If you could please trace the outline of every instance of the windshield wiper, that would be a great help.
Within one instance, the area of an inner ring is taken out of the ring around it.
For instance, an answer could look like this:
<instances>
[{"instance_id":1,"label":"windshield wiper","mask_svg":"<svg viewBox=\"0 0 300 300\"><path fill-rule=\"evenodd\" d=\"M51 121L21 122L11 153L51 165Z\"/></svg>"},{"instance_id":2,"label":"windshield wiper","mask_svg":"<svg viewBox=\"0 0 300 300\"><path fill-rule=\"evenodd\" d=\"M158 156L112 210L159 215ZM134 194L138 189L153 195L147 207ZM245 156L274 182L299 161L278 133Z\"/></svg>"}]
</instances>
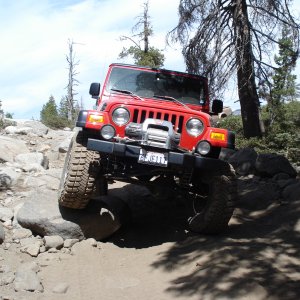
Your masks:
<instances>
[{"instance_id":1,"label":"windshield wiper","mask_svg":"<svg viewBox=\"0 0 300 300\"><path fill-rule=\"evenodd\" d=\"M124 94L129 95L133 97L137 98L142 101L144 101L142 98L128 90L118 89L112 89L114 88L110 89L112 91Z\"/></svg>"},{"instance_id":2,"label":"windshield wiper","mask_svg":"<svg viewBox=\"0 0 300 300\"><path fill-rule=\"evenodd\" d=\"M175 98L170 96L164 95L155 95L152 97L157 98L158 98L172 101L177 103L183 106L188 109L192 109L189 107L185 104L181 102Z\"/></svg>"}]
</instances>

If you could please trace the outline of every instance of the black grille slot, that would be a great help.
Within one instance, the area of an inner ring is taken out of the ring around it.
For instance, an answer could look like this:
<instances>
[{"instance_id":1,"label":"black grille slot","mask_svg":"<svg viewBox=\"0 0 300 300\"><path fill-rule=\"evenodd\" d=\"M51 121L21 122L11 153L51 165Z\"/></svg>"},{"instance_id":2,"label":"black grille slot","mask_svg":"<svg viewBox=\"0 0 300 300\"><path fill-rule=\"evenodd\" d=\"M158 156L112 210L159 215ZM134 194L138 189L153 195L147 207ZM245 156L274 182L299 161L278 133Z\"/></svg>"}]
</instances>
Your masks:
<instances>
[{"instance_id":1,"label":"black grille slot","mask_svg":"<svg viewBox=\"0 0 300 300\"><path fill-rule=\"evenodd\" d=\"M178 133L181 133L182 132L183 124L184 117L182 116L179 117L178 128Z\"/></svg>"},{"instance_id":2,"label":"black grille slot","mask_svg":"<svg viewBox=\"0 0 300 300\"><path fill-rule=\"evenodd\" d=\"M176 124L176 118L177 120L176 116L177 117L176 115L172 115L171 120L172 124Z\"/></svg>"},{"instance_id":3,"label":"black grille slot","mask_svg":"<svg viewBox=\"0 0 300 300\"><path fill-rule=\"evenodd\" d=\"M183 132L182 131L184 116L180 115L173 114L167 113L164 114L158 111L151 111L134 109L133 116L133 120L131 120L135 123L139 123L140 124L144 122L146 118L152 118L169 121L173 124L174 129L179 133Z\"/></svg>"},{"instance_id":4,"label":"black grille slot","mask_svg":"<svg viewBox=\"0 0 300 300\"><path fill-rule=\"evenodd\" d=\"M133 118L133 122L137 123L138 117L138 112L139 112L136 108L134 111Z\"/></svg>"},{"instance_id":5,"label":"black grille slot","mask_svg":"<svg viewBox=\"0 0 300 300\"><path fill-rule=\"evenodd\" d=\"M141 123L143 123L145 121L146 117L146 112L144 109L141 113Z\"/></svg>"}]
</instances>

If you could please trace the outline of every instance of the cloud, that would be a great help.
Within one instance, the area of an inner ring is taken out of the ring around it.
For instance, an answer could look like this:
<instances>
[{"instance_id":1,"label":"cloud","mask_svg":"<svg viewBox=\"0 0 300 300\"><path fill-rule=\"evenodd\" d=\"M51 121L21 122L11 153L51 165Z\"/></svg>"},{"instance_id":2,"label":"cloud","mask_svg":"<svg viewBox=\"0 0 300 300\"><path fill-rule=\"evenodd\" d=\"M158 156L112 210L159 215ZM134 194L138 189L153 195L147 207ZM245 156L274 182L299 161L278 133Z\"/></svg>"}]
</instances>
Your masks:
<instances>
[{"instance_id":1,"label":"cloud","mask_svg":"<svg viewBox=\"0 0 300 300\"><path fill-rule=\"evenodd\" d=\"M0 50L1 63L0 84L0 98L3 102L3 107L6 112L14 113L14 118L39 118L40 110L52 94L58 103L62 96L66 94L68 75L66 56L68 52L68 39L73 40L76 59L80 61L77 67L79 84L77 89L78 99L82 98L89 108L93 103L88 94L89 84L94 81L103 82L108 64L115 62L124 44L118 40L120 36L131 34L131 29L137 21L136 17L142 13L143 9L142 5L144 1L128 0L121 1L117 0L53 1L40 1L22 0L9 2L0 0L1 7L6 7L0 11L0 33L2 46ZM165 48L165 34L176 25L179 0L165 0L163 8L159 0L149 0L149 11L155 35L150 42L154 47ZM166 65L182 68L184 64L178 58L178 51L170 49L166 53L167 57Z\"/></svg>"}]
</instances>

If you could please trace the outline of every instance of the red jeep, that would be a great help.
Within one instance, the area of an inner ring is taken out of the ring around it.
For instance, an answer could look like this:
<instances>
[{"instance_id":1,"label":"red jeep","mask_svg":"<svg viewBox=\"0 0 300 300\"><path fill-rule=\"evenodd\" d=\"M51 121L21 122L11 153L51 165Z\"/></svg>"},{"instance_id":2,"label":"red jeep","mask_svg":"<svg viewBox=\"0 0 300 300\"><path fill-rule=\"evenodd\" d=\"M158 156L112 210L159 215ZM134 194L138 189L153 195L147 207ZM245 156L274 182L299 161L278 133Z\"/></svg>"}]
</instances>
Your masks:
<instances>
[{"instance_id":1,"label":"red jeep","mask_svg":"<svg viewBox=\"0 0 300 300\"><path fill-rule=\"evenodd\" d=\"M218 233L226 228L232 215L236 189L233 171L228 163L218 158L221 148L234 148L234 133L224 129L211 127L211 115L221 113L224 105L221 100L214 100L210 108L207 79L202 76L169 70L121 64L111 64L100 94L100 83L92 83L90 89L91 96L96 99L96 110L80 110L76 126L81 128L73 139L67 154L59 191L59 205L80 210L86 206L96 190L102 195L107 193L107 183L115 180L144 185L162 185L168 182L179 193L188 198L193 197L195 210L188 221L190 229L195 232Z\"/></svg>"}]
</instances>

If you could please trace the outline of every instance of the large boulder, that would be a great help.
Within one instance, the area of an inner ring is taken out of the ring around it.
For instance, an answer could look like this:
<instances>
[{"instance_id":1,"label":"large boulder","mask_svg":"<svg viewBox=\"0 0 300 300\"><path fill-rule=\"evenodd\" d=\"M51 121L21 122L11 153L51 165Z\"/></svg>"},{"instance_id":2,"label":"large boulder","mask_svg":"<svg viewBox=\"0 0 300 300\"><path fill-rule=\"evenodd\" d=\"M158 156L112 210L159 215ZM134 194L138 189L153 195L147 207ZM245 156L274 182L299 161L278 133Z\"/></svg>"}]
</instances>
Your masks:
<instances>
[{"instance_id":1,"label":"large boulder","mask_svg":"<svg viewBox=\"0 0 300 300\"><path fill-rule=\"evenodd\" d=\"M5 131L7 134L14 135L27 135L31 132L33 132L33 129L30 127L23 127L11 126L7 126L6 128L5 126Z\"/></svg>"},{"instance_id":2,"label":"large boulder","mask_svg":"<svg viewBox=\"0 0 300 300\"><path fill-rule=\"evenodd\" d=\"M41 166L46 169L48 168L48 163L49 163L47 159L42 153L36 152L31 152L33 153L18 154L15 158L15 162L19 163L23 168L27 168L33 165Z\"/></svg>"},{"instance_id":3,"label":"large boulder","mask_svg":"<svg viewBox=\"0 0 300 300\"><path fill-rule=\"evenodd\" d=\"M47 134L49 130L49 128L40 122L38 121L32 120L28 120L16 119L16 134L28 134L30 133L41 137Z\"/></svg>"},{"instance_id":4,"label":"large boulder","mask_svg":"<svg viewBox=\"0 0 300 300\"><path fill-rule=\"evenodd\" d=\"M300 181L298 180L299 181L295 183L287 186L283 191L282 194L283 199L287 201L300 201Z\"/></svg>"},{"instance_id":5,"label":"large boulder","mask_svg":"<svg viewBox=\"0 0 300 300\"><path fill-rule=\"evenodd\" d=\"M119 229L121 225L120 219L104 207L107 206L100 200L91 201L87 208L83 210L76 210L59 207L57 201L57 193L53 191L47 190L45 192L37 191L33 193L29 200L25 202L18 212L17 217L17 221L22 227L30 229L33 233L45 236L59 235L65 239L77 239L81 240L85 238L93 237L97 240L105 239ZM120 205L122 205L121 200L120 201Z\"/></svg>"},{"instance_id":6,"label":"large boulder","mask_svg":"<svg viewBox=\"0 0 300 300\"><path fill-rule=\"evenodd\" d=\"M253 174L255 170L255 163L257 158L257 154L255 150L251 148L242 148L236 152L228 158L228 162L233 166L235 170L238 175L244 175Z\"/></svg>"},{"instance_id":7,"label":"large boulder","mask_svg":"<svg viewBox=\"0 0 300 300\"><path fill-rule=\"evenodd\" d=\"M20 173L16 172L11 168L7 167L0 167L0 190L4 190L9 189L9 188L17 183L19 178L20 178Z\"/></svg>"},{"instance_id":8,"label":"large boulder","mask_svg":"<svg viewBox=\"0 0 300 300\"><path fill-rule=\"evenodd\" d=\"M255 163L255 167L259 175L267 177L272 177L277 174L282 173L288 174L291 177L296 177L297 174L295 169L292 166L288 160L288 159L281 155L273 154L259 154L257 158Z\"/></svg>"},{"instance_id":9,"label":"large boulder","mask_svg":"<svg viewBox=\"0 0 300 300\"><path fill-rule=\"evenodd\" d=\"M14 162L14 159L18 154L29 153L29 149L27 147L25 142L24 141L16 140L16 139L4 136L0 136L0 162Z\"/></svg>"}]
</instances>

